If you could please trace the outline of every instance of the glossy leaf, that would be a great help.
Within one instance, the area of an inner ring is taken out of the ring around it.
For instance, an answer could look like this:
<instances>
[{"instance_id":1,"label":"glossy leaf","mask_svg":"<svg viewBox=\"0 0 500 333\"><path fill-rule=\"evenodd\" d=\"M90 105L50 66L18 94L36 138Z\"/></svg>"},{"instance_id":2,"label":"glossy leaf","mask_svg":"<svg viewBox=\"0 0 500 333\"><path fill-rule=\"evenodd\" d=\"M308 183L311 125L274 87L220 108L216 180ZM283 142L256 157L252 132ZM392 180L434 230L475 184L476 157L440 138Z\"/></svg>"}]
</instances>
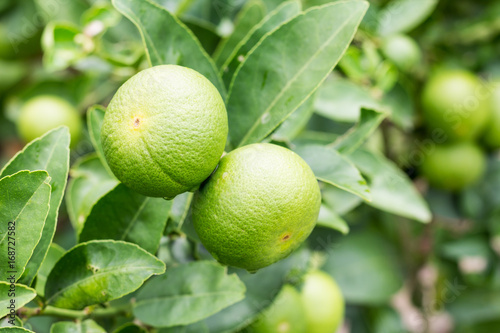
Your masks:
<instances>
[{"instance_id":1,"label":"glossy leaf","mask_svg":"<svg viewBox=\"0 0 500 333\"><path fill-rule=\"evenodd\" d=\"M63 256L66 251L60 246L54 243L52 243L50 247L46 257L41 266L37 275L36 284L36 288L35 286L36 291L39 296L44 296L45 285L48 276L50 272L53 268L58 260Z\"/></svg>"},{"instance_id":2,"label":"glossy leaf","mask_svg":"<svg viewBox=\"0 0 500 333\"><path fill-rule=\"evenodd\" d=\"M340 78L328 78L321 86L318 90L317 97L314 105L316 113L322 116L336 121L345 122L356 122L359 120L362 108L381 110L385 107L370 95L370 93L362 87L346 79Z\"/></svg>"},{"instance_id":3,"label":"glossy leaf","mask_svg":"<svg viewBox=\"0 0 500 333\"><path fill-rule=\"evenodd\" d=\"M385 36L392 34L408 32L424 21L434 10L438 3L438 0L422 0L418 1L412 0L397 0L390 2L378 15L379 19L378 34Z\"/></svg>"},{"instance_id":4,"label":"glossy leaf","mask_svg":"<svg viewBox=\"0 0 500 333\"><path fill-rule=\"evenodd\" d=\"M328 183L359 196L367 201L371 200L370 191L365 180L361 175L357 168L347 159L334 149L328 146L314 145L304 145L295 147L295 151L306 161L313 171L317 179Z\"/></svg>"},{"instance_id":5,"label":"glossy leaf","mask_svg":"<svg viewBox=\"0 0 500 333\"><path fill-rule=\"evenodd\" d=\"M146 49L146 53L149 61L152 66L168 64L175 64L191 68L199 72L209 79L217 88L223 97L225 96L225 89L223 85L222 80L219 76L215 65L191 31L178 19L165 9L149 0L112 0L113 4L119 11L136 25L140 32Z\"/></svg>"},{"instance_id":6,"label":"glossy leaf","mask_svg":"<svg viewBox=\"0 0 500 333\"><path fill-rule=\"evenodd\" d=\"M170 269L165 274L150 281L137 295L137 302L134 307L134 315L144 323L157 327L167 327L192 324L218 312L223 309L243 299L245 291L245 286L235 274L227 275L227 268L213 262L199 261L178 266Z\"/></svg>"},{"instance_id":7,"label":"glossy leaf","mask_svg":"<svg viewBox=\"0 0 500 333\"><path fill-rule=\"evenodd\" d=\"M59 209L66 185L69 167L69 151L70 135L67 127L60 127L48 132L40 138L36 139L28 144L22 151L15 155L12 159L3 169L0 173L0 178L17 172L21 170L46 170L51 178L49 183L51 187L50 208L43 229L42 236L20 280L22 284L30 285L45 257L54 235Z\"/></svg>"},{"instance_id":8,"label":"glossy leaf","mask_svg":"<svg viewBox=\"0 0 500 333\"><path fill-rule=\"evenodd\" d=\"M339 215L325 205L321 205L321 206L317 222L318 226L324 227L339 231L343 234L349 233L349 227L346 221L342 219Z\"/></svg>"},{"instance_id":9,"label":"glossy leaf","mask_svg":"<svg viewBox=\"0 0 500 333\"><path fill-rule=\"evenodd\" d=\"M270 13L260 22L253 27L244 38L241 39L225 62L220 68L220 72L226 85L228 87L236 70L242 61L263 36L272 31L285 22L300 13L301 6L299 1L285 1L280 6Z\"/></svg>"},{"instance_id":10,"label":"glossy leaf","mask_svg":"<svg viewBox=\"0 0 500 333\"><path fill-rule=\"evenodd\" d=\"M148 332L144 329L136 325L131 323L128 323L121 326L112 333L146 333Z\"/></svg>"},{"instance_id":11,"label":"glossy leaf","mask_svg":"<svg viewBox=\"0 0 500 333\"><path fill-rule=\"evenodd\" d=\"M77 26L69 23L53 22L49 22L45 28L41 41L44 52L43 60L44 66L53 71L62 70L74 64L86 55L82 44L77 43L78 38L76 38L81 32Z\"/></svg>"},{"instance_id":12,"label":"glossy leaf","mask_svg":"<svg viewBox=\"0 0 500 333\"><path fill-rule=\"evenodd\" d=\"M313 95L306 101L295 111L275 130L271 136L271 139L276 141L289 142L295 138L306 126L314 111L313 107L314 99L315 95Z\"/></svg>"},{"instance_id":13,"label":"glossy leaf","mask_svg":"<svg viewBox=\"0 0 500 333\"><path fill-rule=\"evenodd\" d=\"M20 284L15 284L13 289L11 286L11 283L4 282L0 282L0 318L6 315L10 312L9 306L13 306L10 304L14 304L15 310L19 309L32 300L36 295L35 290L24 285ZM13 299L15 303L11 303Z\"/></svg>"},{"instance_id":14,"label":"glossy leaf","mask_svg":"<svg viewBox=\"0 0 500 333\"><path fill-rule=\"evenodd\" d=\"M152 254L156 253L167 221L172 202L161 198L153 198L142 195L130 189L123 184L120 184L101 198L93 207L87 218L79 237L79 242L83 242L98 239L106 239L121 240L136 244Z\"/></svg>"},{"instance_id":15,"label":"glossy leaf","mask_svg":"<svg viewBox=\"0 0 500 333\"><path fill-rule=\"evenodd\" d=\"M403 129L407 130L411 130L414 126L414 120L416 112L415 107L415 102L411 97L408 91L401 85L397 83L391 91L384 95L382 102L387 108L390 112L389 118L397 125Z\"/></svg>"},{"instance_id":16,"label":"glossy leaf","mask_svg":"<svg viewBox=\"0 0 500 333\"><path fill-rule=\"evenodd\" d=\"M36 333L32 331L21 327L3 327L1 328L0 329L0 333L25 333L27 332Z\"/></svg>"},{"instance_id":17,"label":"glossy leaf","mask_svg":"<svg viewBox=\"0 0 500 333\"><path fill-rule=\"evenodd\" d=\"M136 245L120 241L92 241L86 243L82 243L69 250L56 264L46 280L45 294L48 304L61 308L80 309L90 305L106 302L121 297L134 291L141 286L143 282L152 275L164 273L165 267L161 261Z\"/></svg>"},{"instance_id":18,"label":"glossy leaf","mask_svg":"<svg viewBox=\"0 0 500 333\"><path fill-rule=\"evenodd\" d=\"M359 150L347 156L369 180L369 185L372 196L372 201L367 204L376 208L398 215L422 222L430 222L431 218L431 213L426 202L418 192L408 177L394 164L382 156L363 150Z\"/></svg>"},{"instance_id":19,"label":"glossy leaf","mask_svg":"<svg viewBox=\"0 0 500 333\"><path fill-rule=\"evenodd\" d=\"M186 220L193 197L193 193L189 192L186 192L175 197L172 201L172 206L169 215L169 221L167 225L166 231L165 235L172 231L177 230L181 230L185 220Z\"/></svg>"},{"instance_id":20,"label":"glossy leaf","mask_svg":"<svg viewBox=\"0 0 500 333\"><path fill-rule=\"evenodd\" d=\"M103 166L106 168L110 175L114 176L111 170L110 170L106 160L101 142L101 136L100 138L102 124L104 119L105 112L105 108L99 105L95 105L90 108L87 112L87 122L89 134L92 144L97 154L101 161Z\"/></svg>"},{"instance_id":21,"label":"glossy leaf","mask_svg":"<svg viewBox=\"0 0 500 333\"><path fill-rule=\"evenodd\" d=\"M81 322L77 322L63 321L55 323L51 326L50 333L106 333L106 331L94 321L90 319L88 319Z\"/></svg>"},{"instance_id":22,"label":"glossy leaf","mask_svg":"<svg viewBox=\"0 0 500 333\"><path fill-rule=\"evenodd\" d=\"M336 281L339 285L346 300L346 302L358 304L382 304L388 301L403 285L403 276L395 255L395 251L387 240L373 232L366 231L362 233L352 233L346 237L342 238L339 243L333 244L325 263L322 269L333 276Z\"/></svg>"},{"instance_id":23,"label":"glossy leaf","mask_svg":"<svg viewBox=\"0 0 500 333\"><path fill-rule=\"evenodd\" d=\"M28 262L41 238L43 227L49 211L49 205L51 194L51 188L48 183L50 179L46 171L21 171L13 175L4 177L0 181L0 281L15 282L20 278Z\"/></svg>"},{"instance_id":24,"label":"glossy leaf","mask_svg":"<svg viewBox=\"0 0 500 333\"><path fill-rule=\"evenodd\" d=\"M383 120L388 115L385 113L381 113L374 110L366 109L362 109L359 122L343 135L338 138L333 144L334 148L343 154L348 154L354 151L363 144L366 139L375 131Z\"/></svg>"},{"instance_id":25,"label":"glossy leaf","mask_svg":"<svg viewBox=\"0 0 500 333\"><path fill-rule=\"evenodd\" d=\"M181 332L185 333L206 332L214 333L227 332L238 332L255 320L262 310L268 307L273 301L276 296L291 274L303 274L307 268L310 257L308 250L298 250L289 257L272 265L262 269L253 274L241 269L231 269L230 271L235 271L246 286L246 291L245 298L239 302L211 316L203 321L183 327L178 327L176 331L170 332Z\"/></svg>"},{"instance_id":26,"label":"glossy leaf","mask_svg":"<svg viewBox=\"0 0 500 333\"><path fill-rule=\"evenodd\" d=\"M92 208L98 200L119 184L118 180L110 176L99 158L94 154L90 154L82 157L74 164L70 172L71 177L67 189L66 202L69 218L78 234L81 230L86 219Z\"/></svg>"},{"instance_id":27,"label":"glossy leaf","mask_svg":"<svg viewBox=\"0 0 500 333\"><path fill-rule=\"evenodd\" d=\"M252 50L238 68L233 78L227 100L231 144L235 147L260 141L265 137L304 102L319 86L337 63L347 48L367 8L367 3L360 1L350 1L330 4L312 9L292 19L264 37Z\"/></svg>"},{"instance_id":28,"label":"glossy leaf","mask_svg":"<svg viewBox=\"0 0 500 333\"><path fill-rule=\"evenodd\" d=\"M213 57L218 68L221 67L231 55L232 52L238 44L256 24L260 22L264 18L266 9L264 4L259 0L250 0L243 8L237 16L234 28L232 34L220 43L214 53Z\"/></svg>"}]
</instances>

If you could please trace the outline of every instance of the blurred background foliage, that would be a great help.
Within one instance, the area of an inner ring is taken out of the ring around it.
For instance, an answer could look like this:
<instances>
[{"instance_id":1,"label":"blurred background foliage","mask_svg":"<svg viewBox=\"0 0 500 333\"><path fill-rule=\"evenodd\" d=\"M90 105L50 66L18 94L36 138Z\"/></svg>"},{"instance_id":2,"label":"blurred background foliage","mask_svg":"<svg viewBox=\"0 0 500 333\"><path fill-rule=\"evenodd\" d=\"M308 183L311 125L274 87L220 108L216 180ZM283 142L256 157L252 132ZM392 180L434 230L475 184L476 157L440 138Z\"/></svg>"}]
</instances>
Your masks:
<instances>
[{"instance_id":1,"label":"blurred background foliage","mask_svg":"<svg viewBox=\"0 0 500 333\"><path fill-rule=\"evenodd\" d=\"M500 332L500 155L495 148L480 142L488 161L487 170L479 181L459 191L446 191L431 187L419 170L421 159L434 144L427 141L428 133L422 117L421 94L423 85L433 73L444 68L462 68L474 73L489 85L500 77L500 2L493 0L410 0L404 1L370 0L371 5L353 42L337 67L312 98L271 135L269 141L294 147L312 143L331 143L357 122L365 108L386 111L389 115L365 142L363 152L357 152L350 157L368 181L374 197L369 204L357 196L322 182L323 205L318 226L297 258L312 256L317 264L338 281L348 304L343 332L361 333L440 332ZM106 105L120 85L133 74L148 67L139 31L106 0L2 0L0 6L0 166L24 146L16 128L21 109L27 100L38 95L56 95L70 103L84 120L87 109L95 104ZM231 43L246 34L244 16L240 15L249 4L244 0L153 0L159 5L171 11L191 29L209 55L224 52L219 45ZM168 225L158 256L166 262L183 262L208 255L199 245L188 222L180 231ZM61 213L55 241L65 249L75 244L75 236L67 213ZM88 132L84 127L80 141L72 143L71 163L93 150ZM275 0L259 0L253 17L258 21L282 2ZM433 214L432 222L426 224L413 221L426 219L425 214L415 202L414 188L423 195ZM43 332L50 319L37 317L30 325ZM317 0L302 0L303 8L320 5L331 1ZM259 293L259 284L249 276L247 287L250 292ZM185 213L174 209L170 218L175 222Z\"/></svg>"}]
</instances>

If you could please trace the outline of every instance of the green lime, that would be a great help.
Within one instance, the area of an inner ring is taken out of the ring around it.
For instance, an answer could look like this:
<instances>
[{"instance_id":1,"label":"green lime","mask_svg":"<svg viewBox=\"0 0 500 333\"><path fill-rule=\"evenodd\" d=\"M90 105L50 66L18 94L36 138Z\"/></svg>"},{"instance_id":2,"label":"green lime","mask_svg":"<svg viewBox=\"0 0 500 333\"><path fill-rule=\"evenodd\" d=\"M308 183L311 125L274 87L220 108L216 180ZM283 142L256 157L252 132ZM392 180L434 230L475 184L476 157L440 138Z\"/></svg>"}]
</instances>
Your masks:
<instances>
[{"instance_id":1,"label":"green lime","mask_svg":"<svg viewBox=\"0 0 500 333\"><path fill-rule=\"evenodd\" d=\"M337 284L331 276L321 271L312 271L305 276L304 283L301 291L301 295L306 314L307 328L307 333L332 333L337 331L343 320L345 308L344 299L340 289Z\"/></svg>"},{"instance_id":2,"label":"green lime","mask_svg":"<svg viewBox=\"0 0 500 333\"><path fill-rule=\"evenodd\" d=\"M459 142L450 144L440 145L436 145L433 150L428 153L420 168L423 175L429 180L430 184L438 188L449 190L459 190L479 180L483 174L486 168L486 156L476 144L468 142Z\"/></svg>"},{"instance_id":3,"label":"green lime","mask_svg":"<svg viewBox=\"0 0 500 333\"><path fill-rule=\"evenodd\" d=\"M382 50L386 57L390 60L399 68L404 71L410 71L421 62L422 54L420 49L417 43L413 39L406 35L396 34L388 37L383 41L382 46Z\"/></svg>"},{"instance_id":4,"label":"green lime","mask_svg":"<svg viewBox=\"0 0 500 333\"><path fill-rule=\"evenodd\" d=\"M492 115L490 120L485 131L484 140L487 145L492 148L500 148L500 82L497 82L491 85L492 90L491 107L492 111Z\"/></svg>"},{"instance_id":5,"label":"green lime","mask_svg":"<svg viewBox=\"0 0 500 333\"><path fill-rule=\"evenodd\" d=\"M423 115L428 126L432 129L436 129L444 132L448 139L455 140L471 140L477 137L484 128L490 117L489 93L481 81L473 74L467 71L461 70L444 70L431 77L425 86L422 95Z\"/></svg>"},{"instance_id":6,"label":"green lime","mask_svg":"<svg viewBox=\"0 0 500 333\"><path fill-rule=\"evenodd\" d=\"M267 266L287 256L305 240L314 227L319 213L321 198L319 186L312 171L305 161L295 153L285 148L270 144L253 144L236 149L221 159L218 169L201 188L195 196L193 206L193 218L194 226L204 246L221 263L254 271Z\"/></svg>"},{"instance_id":7,"label":"green lime","mask_svg":"<svg viewBox=\"0 0 500 333\"><path fill-rule=\"evenodd\" d=\"M71 135L71 145L74 146L80 139L82 132L82 122L78 111L67 101L55 95L40 95L30 99L22 106L19 117L17 121L17 126L19 134L24 141L28 142L43 135L48 131L57 127L64 125L68 127Z\"/></svg>"},{"instance_id":8,"label":"green lime","mask_svg":"<svg viewBox=\"0 0 500 333\"><path fill-rule=\"evenodd\" d=\"M174 65L162 65L143 70L131 78L122 85L112 99L105 114L101 132L101 140L106 159L115 176L128 187L146 196L172 198L181 193L194 189L210 175L216 167L224 150L228 130L227 115L223 99L213 84L201 74L191 69Z\"/></svg>"},{"instance_id":9,"label":"green lime","mask_svg":"<svg viewBox=\"0 0 500 333\"><path fill-rule=\"evenodd\" d=\"M301 297L297 290L290 285L285 285L280 292L272 304L259 315L257 319L246 331L253 333L307 333L306 328L306 322L304 309Z\"/></svg>"}]
</instances>

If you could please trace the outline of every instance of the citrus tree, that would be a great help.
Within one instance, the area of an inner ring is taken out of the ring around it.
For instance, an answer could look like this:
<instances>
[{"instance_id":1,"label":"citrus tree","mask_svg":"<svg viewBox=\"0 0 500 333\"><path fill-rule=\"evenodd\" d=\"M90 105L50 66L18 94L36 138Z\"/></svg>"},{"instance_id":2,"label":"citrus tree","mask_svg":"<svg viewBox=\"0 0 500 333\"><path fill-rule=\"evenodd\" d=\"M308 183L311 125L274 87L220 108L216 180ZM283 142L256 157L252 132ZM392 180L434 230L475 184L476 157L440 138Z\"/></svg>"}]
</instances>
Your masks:
<instances>
[{"instance_id":1,"label":"citrus tree","mask_svg":"<svg viewBox=\"0 0 500 333\"><path fill-rule=\"evenodd\" d=\"M311 333L496 332L500 302L498 250L500 189L500 96L498 51L500 6L494 1L336 0L217 0L21 0L0 3L0 94L3 111L0 115L0 332L306 332Z\"/></svg>"}]
</instances>

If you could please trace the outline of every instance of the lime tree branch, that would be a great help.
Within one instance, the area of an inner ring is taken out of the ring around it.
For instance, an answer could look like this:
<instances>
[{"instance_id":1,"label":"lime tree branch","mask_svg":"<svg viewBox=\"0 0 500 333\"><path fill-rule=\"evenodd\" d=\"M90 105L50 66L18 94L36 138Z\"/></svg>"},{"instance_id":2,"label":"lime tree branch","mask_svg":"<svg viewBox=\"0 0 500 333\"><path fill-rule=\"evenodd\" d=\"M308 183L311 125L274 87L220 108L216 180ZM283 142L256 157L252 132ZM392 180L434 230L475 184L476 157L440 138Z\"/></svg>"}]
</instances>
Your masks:
<instances>
[{"instance_id":1,"label":"lime tree branch","mask_svg":"<svg viewBox=\"0 0 500 333\"><path fill-rule=\"evenodd\" d=\"M51 306L48 306L44 308L32 308L24 307L19 310L19 315L24 318L29 318L35 316L50 316L68 319L79 319L92 318L113 317L117 315L131 315L131 304L125 304L125 305L114 307L101 308L91 307L87 307L82 310L75 310L59 308Z\"/></svg>"}]
</instances>

